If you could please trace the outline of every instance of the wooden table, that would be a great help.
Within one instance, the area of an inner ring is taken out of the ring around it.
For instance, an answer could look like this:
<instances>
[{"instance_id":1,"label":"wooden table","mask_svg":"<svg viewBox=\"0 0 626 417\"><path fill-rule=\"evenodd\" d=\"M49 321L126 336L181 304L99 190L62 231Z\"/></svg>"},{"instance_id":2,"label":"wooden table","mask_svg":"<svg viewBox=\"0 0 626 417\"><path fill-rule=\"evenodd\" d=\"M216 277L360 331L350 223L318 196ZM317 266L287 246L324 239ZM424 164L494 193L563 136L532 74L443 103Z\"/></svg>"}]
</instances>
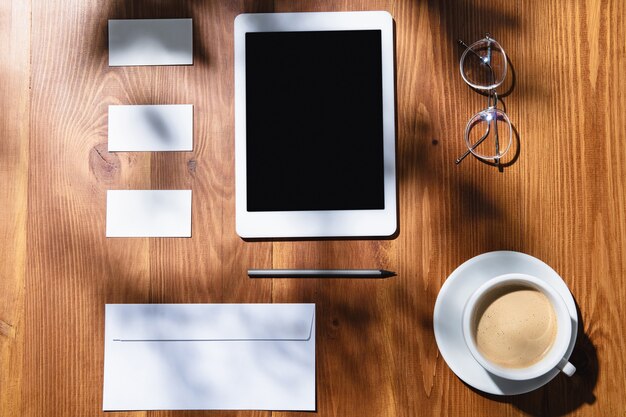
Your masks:
<instances>
[{"instance_id":1,"label":"wooden table","mask_svg":"<svg viewBox=\"0 0 626 417\"><path fill-rule=\"evenodd\" d=\"M622 0L527 1L483 0L296 1L6 0L0 4L0 332L0 416L102 416L104 303L316 302L318 315L317 395L319 416L472 416L563 415L626 416L625 314L626 230L626 5ZM395 18L396 32L398 182L400 230L396 239L382 240L244 242L235 235L234 206L233 18L241 12L387 9ZM546 261L566 280L578 304L582 326L572 361L579 367L573 379L559 376L541 390L515 397L491 397L469 389L451 372L437 350L432 327L433 306L443 281L460 263L480 253L503 249L522 251ZM484 106L484 99L467 88L459 76L457 36L471 42L490 32L507 50L514 70L513 89L504 102L519 138L518 157L502 171L471 158L456 167L453 160L464 151L461 134L469 117ZM107 189L193 189L193 239L105 239L105 197ZM159 104L192 103L195 107L195 152L186 153L107 153L107 106L111 104ZM186 67L108 67L107 18L194 17L195 63ZM245 273L248 268L383 268L397 271L397 277L384 280L250 280ZM210 415L270 415L266 412L206 412ZM151 412L136 415L201 415L205 412Z\"/></svg>"}]
</instances>

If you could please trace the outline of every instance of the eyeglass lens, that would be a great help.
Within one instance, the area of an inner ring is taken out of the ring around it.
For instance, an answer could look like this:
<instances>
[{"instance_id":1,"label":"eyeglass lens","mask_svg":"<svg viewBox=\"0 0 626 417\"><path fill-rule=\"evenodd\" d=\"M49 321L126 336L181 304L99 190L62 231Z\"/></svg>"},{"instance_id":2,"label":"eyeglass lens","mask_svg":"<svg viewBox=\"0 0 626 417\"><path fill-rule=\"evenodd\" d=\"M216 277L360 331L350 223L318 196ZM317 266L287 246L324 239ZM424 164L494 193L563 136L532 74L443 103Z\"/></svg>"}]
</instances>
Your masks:
<instances>
[{"instance_id":1,"label":"eyeglass lens","mask_svg":"<svg viewBox=\"0 0 626 417\"><path fill-rule=\"evenodd\" d=\"M462 72L467 82L473 87L483 89L490 89L495 88L503 82L506 75L506 56L499 43L488 37L471 45L464 53L462 60Z\"/></svg>"},{"instance_id":2,"label":"eyeglass lens","mask_svg":"<svg viewBox=\"0 0 626 417\"><path fill-rule=\"evenodd\" d=\"M467 143L468 149L478 157L488 159L499 158L507 152L511 144L511 129L509 120L501 110L494 108L488 108L476 114L467 125L465 138Z\"/></svg>"}]
</instances>

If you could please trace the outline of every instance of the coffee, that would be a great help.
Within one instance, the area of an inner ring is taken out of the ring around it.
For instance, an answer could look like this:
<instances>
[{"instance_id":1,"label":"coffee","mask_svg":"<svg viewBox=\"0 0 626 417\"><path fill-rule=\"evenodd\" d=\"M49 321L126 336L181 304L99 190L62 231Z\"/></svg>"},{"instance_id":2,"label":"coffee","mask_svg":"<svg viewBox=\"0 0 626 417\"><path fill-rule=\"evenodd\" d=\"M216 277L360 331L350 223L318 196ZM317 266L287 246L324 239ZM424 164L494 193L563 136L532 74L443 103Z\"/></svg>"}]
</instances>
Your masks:
<instances>
[{"instance_id":1,"label":"coffee","mask_svg":"<svg viewBox=\"0 0 626 417\"><path fill-rule=\"evenodd\" d=\"M523 368L528 367L540 361L548 352L554 343L557 332L557 320L555 311L549 299L542 292L530 287L516 286L506 286L493 290L484 296L477 308L474 317L474 335L477 348L484 357L495 364L507 368Z\"/></svg>"}]
</instances>

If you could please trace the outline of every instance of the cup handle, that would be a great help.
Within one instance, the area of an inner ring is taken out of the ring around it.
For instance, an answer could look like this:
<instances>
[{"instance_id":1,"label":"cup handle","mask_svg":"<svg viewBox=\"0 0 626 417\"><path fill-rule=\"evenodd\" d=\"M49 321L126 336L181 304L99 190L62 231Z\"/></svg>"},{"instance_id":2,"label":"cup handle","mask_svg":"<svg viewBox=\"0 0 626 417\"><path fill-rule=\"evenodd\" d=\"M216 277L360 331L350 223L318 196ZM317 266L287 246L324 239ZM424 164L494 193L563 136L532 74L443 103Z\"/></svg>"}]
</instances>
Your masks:
<instances>
[{"instance_id":1,"label":"cup handle","mask_svg":"<svg viewBox=\"0 0 626 417\"><path fill-rule=\"evenodd\" d=\"M561 371L569 377L571 377L576 371L576 367L564 358L563 357L557 366Z\"/></svg>"}]
</instances>

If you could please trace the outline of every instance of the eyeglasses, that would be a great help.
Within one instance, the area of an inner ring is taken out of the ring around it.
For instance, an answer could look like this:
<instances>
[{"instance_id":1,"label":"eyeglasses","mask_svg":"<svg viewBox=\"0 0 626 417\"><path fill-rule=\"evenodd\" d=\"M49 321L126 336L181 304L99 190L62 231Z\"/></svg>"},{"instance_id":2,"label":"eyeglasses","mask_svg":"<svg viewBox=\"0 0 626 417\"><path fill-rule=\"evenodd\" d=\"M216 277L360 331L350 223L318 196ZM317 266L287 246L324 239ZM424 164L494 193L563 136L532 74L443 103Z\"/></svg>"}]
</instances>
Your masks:
<instances>
[{"instance_id":1,"label":"eyeglasses","mask_svg":"<svg viewBox=\"0 0 626 417\"><path fill-rule=\"evenodd\" d=\"M454 162L458 164L471 153L479 159L499 164L500 158L506 154L511 146L513 134L511 123L506 113L497 107L499 98L496 89L505 81L507 70L507 58L504 50L499 43L488 34L484 38L468 46L463 41L459 40L459 44L465 49L460 59L460 72L463 79L474 91L487 96L487 107L470 118L465 129L464 139L468 150Z\"/></svg>"}]
</instances>

